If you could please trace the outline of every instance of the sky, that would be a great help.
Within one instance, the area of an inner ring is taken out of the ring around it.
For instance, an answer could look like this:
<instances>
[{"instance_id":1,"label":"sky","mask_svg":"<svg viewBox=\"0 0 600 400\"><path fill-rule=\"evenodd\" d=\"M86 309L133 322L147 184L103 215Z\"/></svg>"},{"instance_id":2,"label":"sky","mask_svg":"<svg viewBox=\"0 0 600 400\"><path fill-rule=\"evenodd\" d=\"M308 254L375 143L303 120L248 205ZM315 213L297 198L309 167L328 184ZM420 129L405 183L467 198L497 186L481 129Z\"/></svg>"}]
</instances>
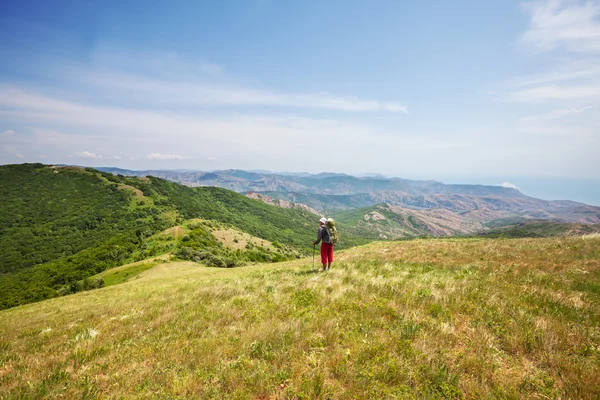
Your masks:
<instances>
[{"instance_id":1,"label":"sky","mask_svg":"<svg viewBox=\"0 0 600 400\"><path fill-rule=\"evenodd\" d=\"M570 199L600 204L600 1L553 0L543 1L277 1L104 1L100 2L4 0L0 2L0 164L35 162L145 169L238 169L307 172L377 173L411 179L434 179L450 183L474 183L516 185L525 193L549 199Z\"/></svg>"}]
</instances>

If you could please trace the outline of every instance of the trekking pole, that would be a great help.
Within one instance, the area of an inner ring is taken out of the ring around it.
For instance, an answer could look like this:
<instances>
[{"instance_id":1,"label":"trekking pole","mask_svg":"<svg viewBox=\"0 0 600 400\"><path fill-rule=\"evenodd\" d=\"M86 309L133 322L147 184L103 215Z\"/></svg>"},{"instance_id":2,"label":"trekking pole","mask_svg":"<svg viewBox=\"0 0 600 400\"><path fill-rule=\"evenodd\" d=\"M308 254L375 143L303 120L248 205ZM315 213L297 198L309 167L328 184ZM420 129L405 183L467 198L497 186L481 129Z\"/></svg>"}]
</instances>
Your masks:
<instances>
[{"instance_id":1,"label":"trekking pole","mask_svg":"<svg viewBox=\"0 0 600 400\"><path fill-rule=\"evenodd\" d=\"M313 242L313 271L315 268L315 245Z\"/></svg>"}]
</instances>

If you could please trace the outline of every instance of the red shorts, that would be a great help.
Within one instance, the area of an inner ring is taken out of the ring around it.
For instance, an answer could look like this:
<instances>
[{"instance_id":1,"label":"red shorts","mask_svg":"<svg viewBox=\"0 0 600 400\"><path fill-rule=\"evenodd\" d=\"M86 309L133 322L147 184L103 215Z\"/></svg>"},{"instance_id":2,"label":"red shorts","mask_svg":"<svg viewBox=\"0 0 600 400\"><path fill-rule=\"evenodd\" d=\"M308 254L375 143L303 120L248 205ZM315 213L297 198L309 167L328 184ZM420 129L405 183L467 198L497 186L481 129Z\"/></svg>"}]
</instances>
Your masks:
<instances>
[{"instance_id":1,"label":"red shorts","mask_svg":"<svg viewBox=\"0 0 600 400\"><path fill-rule=\"evenodd\" d=\"M327 264L333 262L334 258L334 245L329 243L321 243L321 260L322 264Z\"/></svg>"}]
</instances>

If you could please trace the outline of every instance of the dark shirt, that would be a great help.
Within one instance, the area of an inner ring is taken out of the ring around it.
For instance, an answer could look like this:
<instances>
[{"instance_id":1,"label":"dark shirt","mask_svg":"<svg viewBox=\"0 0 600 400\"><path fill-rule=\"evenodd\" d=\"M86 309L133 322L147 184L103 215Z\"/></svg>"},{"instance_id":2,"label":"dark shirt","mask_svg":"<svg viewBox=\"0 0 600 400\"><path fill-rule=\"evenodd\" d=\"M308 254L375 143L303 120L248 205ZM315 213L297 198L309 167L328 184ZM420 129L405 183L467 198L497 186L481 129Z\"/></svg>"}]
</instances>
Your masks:
<instances>
[{"instance_id":1,"label":"dark shirt","mask_svg":"<svg viewBox=\"0 0 600 400\"><path fill-rule=\"evenodd\" d=\"M318 232L317 240L316 240L315 244L317 244L322 240L324 244L325 243L331 244L331 236L328 230L325 226L320 226Z\"/></svg>"}]
</instances>

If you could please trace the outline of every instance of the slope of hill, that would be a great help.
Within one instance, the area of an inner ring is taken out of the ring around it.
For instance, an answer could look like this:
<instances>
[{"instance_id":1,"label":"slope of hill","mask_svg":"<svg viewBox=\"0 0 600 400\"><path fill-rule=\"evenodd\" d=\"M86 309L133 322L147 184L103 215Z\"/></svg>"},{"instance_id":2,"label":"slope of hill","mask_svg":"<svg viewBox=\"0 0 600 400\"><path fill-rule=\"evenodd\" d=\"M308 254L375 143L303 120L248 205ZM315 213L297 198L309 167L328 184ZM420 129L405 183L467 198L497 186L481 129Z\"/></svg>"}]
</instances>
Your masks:
<instances>
[{"instance_id":1,"label":"slope of hill","mask_svg":"<svg viewBox=\"0 0 600 400\"><path fill-rule=\"evenodd\" d=\"M201 218L228 225L254 236L307 252L315 234L315 215L301 210L277 208L221 188L190 188L158 178L134 178L101 173L91 169L47 166L40 164L0 166L0 192L2 199L0 210L0 309L55 296L63 288L106 269L149 255L147 239L158 232L192 218ZM212 234L199 227L198 238L205 236L213 241ZM348 235L342 246L358 243ZM179 242L178 247L187 247Z\"/></svg>"},{"instance_id":2,"label":"slope of hill","mask_svg":"<svg viewBox=\"0 0 600 400\"><path fill-rule=\"evenodd\" d=\"M408 209L385 204L380 204L375 206L351 210L334 214L334 218L343 224L349 232L372 239L395 239L420 236L451 236L471 234L481 231L484 227L481 223L475 222L456 213L443 209L421 210Z\"/></svg>"},{"instance_id":3,"label":"slope of hill","mask_svg":"<svg viewBox=\"0 0 600 400\"><path fill-rule=\"evenodd\" d=\"M302 203L298 203L292 202L286 200L274 198L263 194L252 192L248 192L246 195L247 197L255 199L260 200L268 204L278 206L284 208L292 208L301 209L309 212L316 215L321 215L320 213L311 207L306 205Z\"/></svg>"},{"instance_id":4,"label":"slope of hill","mask_svg":"<svg viewBox=\"0 0 600 400\"><path fill-rule=\"evenodd\" d=\"M207 268L188 262L160 263L125 283L0 312L0 398L334 398L345 399L368 398L486 399L549 398L597 399L600 395L600 237L590 238L516 239L442 239L376 243L340 252L330 273L312 273L310 260L227 269Z\"/></svg>"},{"instance_id":5,"label":"slope of hill","mask_svg":"<svg viewBox=\"0 0 600 400\"><path fill-rule=\"evenodd\" d=\"M495 226L490 230L485 232L479 234L487 237L517 238L524 237L541 237L564 236L576 236L600 234L600 225L564 223L555 221L529 220L503 226Z\"/></svg>"}]
</instances>

